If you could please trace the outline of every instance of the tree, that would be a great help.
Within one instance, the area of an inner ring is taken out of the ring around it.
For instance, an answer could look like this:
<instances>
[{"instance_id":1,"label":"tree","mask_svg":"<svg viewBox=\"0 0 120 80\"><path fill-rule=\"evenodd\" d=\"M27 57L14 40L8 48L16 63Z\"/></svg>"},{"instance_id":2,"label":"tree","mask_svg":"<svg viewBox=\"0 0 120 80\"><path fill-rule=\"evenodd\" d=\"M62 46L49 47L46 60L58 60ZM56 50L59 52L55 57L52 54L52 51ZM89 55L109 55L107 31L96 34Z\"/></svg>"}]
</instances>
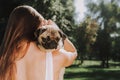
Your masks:
<instances>
[{"instance_id":1,"label":"tree","mask_svg":"<svg viewBox=\"0 0 120 80\"><path fill-rule=\"evenodd\" d=\"M90 19L92 18L88 17L82 22L81 23L77 29L76 30L76 35L75 39L76 37L76 41L78 52L81 53L77 56L81 59L81 65L83 63L84 59L88 59L89 55L89 53L91 53L92 48L91 44L92 46L96 40L97 34L98 29L99 27L95 19Z\"/></svg>"},{"instance_id":2,"label":"tree","mask_svg":"<svg viewBox=\"0 0 120 80\"><path fill-rule=\"evenodd\" d=\"M73 4L73 0L65 0L67 1L61 0L38 0L34 1L30 1L26 3L32 6L38 10L40 14L41 14L47 19L51 19L56 22L61 29L65 31L64 32L68 35L69 35L68 33L70 30L71 32L73 27L74 21L73 17L74 9L72 2Z\"/></svg>"},{"instance_id":3,"label":"tree","mask_svg":"<svg viewBox=\"0 0 120 80\"><path fill-rule=\"evenodd\" d=\"M97 1L97 4L94 0L90 0L86 2L89 12L88 14L87 12L87 15L91 15L92 17L96 17L101 27L98 34L98 38L96 42L96 50L98 50L100 60L102 61L101 65L103 66L101 67L109 67L109 63L108 62L111 56L110 57L112 50L111 52L112 42L112 37L110 35L115 32L118 34L119 34L118 28L116 24L119 23L120 18L119 20L118 16L120 16L120 8L117 3L119 1L115 0L107 1L103 0Z\"/></svg>"},{"instance_id":4,"label":"tree","mask_svg":"<svg viewBox=\"0 0 120 80\"><path fill-rule=\"evenodd\" d=\"M5 27L10 13L16 6L26 4L24 5L29 5L33 7L41 14L47 19L51 19L56 22L61 29L69 36L73 35L72 34L72 30L73 31L72 29L75 27L73 27L74 23L73 15L74 11L74 8L72 2L73 4L73 0L65 0L67 1L63 0L1 0L0 3L0 22L1 20L4 21L0 24L5 24ZM5 33L4 32L4 30L2 30L6 28L0 25L0 29L1 33ZM0 36L1 39L4 36ZM70 32L71 34L69 34Z\"/></svg>"}]
</instances>

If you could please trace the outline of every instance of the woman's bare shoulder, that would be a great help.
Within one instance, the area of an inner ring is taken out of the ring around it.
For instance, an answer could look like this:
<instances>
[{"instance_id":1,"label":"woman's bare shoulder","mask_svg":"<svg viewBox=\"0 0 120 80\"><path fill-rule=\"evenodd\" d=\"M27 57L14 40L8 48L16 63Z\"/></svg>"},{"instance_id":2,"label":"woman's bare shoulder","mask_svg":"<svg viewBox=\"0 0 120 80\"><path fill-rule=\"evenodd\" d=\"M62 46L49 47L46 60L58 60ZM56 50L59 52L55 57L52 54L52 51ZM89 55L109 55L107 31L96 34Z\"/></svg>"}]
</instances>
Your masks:
<instances>
[{"instance_id":1,"label":"woman's bare shoulder","mask_svg":"<svg viewBox=\"0 0 120 80\"><path fill-rule=\"evenodd\" d=\"M77 56L77 53L75 52L69 52L63 49L61 49L60 52L61 55L64 60L64 67L68 67L68 66L72 65L73 62Z\"/></svg>"}]
</instances>

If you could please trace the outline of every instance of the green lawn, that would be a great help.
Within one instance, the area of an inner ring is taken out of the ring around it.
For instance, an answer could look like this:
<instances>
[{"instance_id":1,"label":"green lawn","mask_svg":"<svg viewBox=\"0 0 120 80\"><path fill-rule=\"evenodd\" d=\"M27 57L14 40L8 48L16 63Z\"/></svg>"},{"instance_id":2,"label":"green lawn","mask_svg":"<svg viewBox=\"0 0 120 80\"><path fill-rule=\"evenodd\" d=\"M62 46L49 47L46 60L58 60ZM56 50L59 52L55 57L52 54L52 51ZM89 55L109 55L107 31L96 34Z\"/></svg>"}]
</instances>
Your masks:
<instances>
[{"instance_id":1,"label":"green lawn","mask_svg":"<svg viewBox=\"0 0 120 80\"><path fill-rule=\"evenodd\" d=\"M111 60L110 64L110 68L102 68L99 66L100 62L101 61L85 61L83 65L77 66L76 66L73 64L74 65L68 68L66 68L65 79L63 80L120 80L120 62L112 62Z\"/></svg>"}]
</instances>

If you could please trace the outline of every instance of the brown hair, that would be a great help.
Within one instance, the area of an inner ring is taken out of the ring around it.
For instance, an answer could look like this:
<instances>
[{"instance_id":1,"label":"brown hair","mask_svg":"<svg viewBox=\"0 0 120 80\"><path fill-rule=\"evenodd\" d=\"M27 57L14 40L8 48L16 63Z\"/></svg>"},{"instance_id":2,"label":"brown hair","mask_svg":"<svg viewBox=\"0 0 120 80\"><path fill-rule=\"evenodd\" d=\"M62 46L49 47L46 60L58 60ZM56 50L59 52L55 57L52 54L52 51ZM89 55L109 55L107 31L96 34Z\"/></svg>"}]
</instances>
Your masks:
<instances>
[{"instance_id":1,"label":"brown hair","mask_svg":"<svg viewBox=\"0 0 120 80\"><path fill-rule=\"evenodd\" d=\"M35 30L37 29L40 24L41 21L43 17L33 8L29 6L25 5L21 5L23 6L19 6L14 9L11 14L8 21L7 27L6 29L4 38L0 48L0 80L15 80L15 76L16 70L15 65L15 61L22 58L23 57L19 55L21 54L24 54L27 49L27 47L30 42L35 40L34 35ZM28 43L26 44L28 45L23 44L22 42Z\"/></svg>"}]
</instances>

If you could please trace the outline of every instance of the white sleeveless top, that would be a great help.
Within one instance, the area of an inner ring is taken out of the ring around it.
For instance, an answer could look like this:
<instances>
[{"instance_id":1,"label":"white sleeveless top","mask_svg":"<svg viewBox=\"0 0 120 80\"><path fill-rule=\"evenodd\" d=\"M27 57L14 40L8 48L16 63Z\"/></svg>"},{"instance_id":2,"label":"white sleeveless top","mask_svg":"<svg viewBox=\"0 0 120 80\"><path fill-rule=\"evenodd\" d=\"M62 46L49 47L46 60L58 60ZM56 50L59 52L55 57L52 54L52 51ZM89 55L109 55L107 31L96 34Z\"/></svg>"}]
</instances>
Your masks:
<instances>
[{"instance_id":1,"label":"white sleeveless top","mask_svg":"<svg viewBox=\"0 0 120 80\"><path fill-rule=\"evenodd\" d=\"M53 72L53 59L52 52L47 52L46 55L46 73L45 80L53 80L54 77ZM63 80L63 79L65 68L62 68L59 75L59 80Z\"/></svg>"},{"instance_id":2,"label":"white sleeveless top","mask_svg":"<svg viewBox=\"0 0 120 80\"><path fill-rule=\"evenodd\" d=\"M52 53L51 52L47 52L46 55L46 75L45 80L53 80L53 60Z\"/></svg>"}]
</instances>

